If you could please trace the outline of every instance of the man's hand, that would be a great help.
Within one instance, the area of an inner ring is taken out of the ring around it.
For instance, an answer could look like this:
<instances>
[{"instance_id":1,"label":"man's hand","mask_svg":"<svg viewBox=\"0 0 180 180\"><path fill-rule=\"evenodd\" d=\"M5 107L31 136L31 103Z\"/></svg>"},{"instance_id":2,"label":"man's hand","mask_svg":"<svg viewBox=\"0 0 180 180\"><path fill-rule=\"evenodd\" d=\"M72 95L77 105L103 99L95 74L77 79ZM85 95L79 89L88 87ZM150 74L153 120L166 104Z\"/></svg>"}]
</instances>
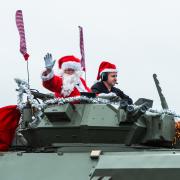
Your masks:
<instances>
[{"instance_id":1,"label":"man's hand","mask_svg":"<svg viewBox=\"0 0 180 180\"><path fill-rule=\"evenodd\" d=\"M55 60L52 59L52 55L49 53L47 53L44 58L45 64L45 68L48 70L52 70L55 63Z\"/></svg>"}]
</instances>

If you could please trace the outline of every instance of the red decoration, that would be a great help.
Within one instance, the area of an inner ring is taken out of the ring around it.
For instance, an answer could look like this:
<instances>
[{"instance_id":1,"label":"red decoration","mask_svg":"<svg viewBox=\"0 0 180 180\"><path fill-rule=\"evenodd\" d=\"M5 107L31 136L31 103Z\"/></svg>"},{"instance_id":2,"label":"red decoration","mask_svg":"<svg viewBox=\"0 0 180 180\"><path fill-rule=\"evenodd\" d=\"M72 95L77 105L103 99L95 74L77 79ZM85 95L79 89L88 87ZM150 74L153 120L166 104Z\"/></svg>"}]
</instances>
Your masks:
<instances>
[{"instance_id":1,"label":"red decoration","mask_svg":"<svg viewBox=\"0 0 180 180\"><path fill-rule=\"evenodd\" d=\"M9 148L12 142L14 137L15 131L18 125L20 117L20 111L18 110L16 105L9 105L11 106L7 106L0 108L0 151L8 151Z\"/></svg>"}]
</instances>

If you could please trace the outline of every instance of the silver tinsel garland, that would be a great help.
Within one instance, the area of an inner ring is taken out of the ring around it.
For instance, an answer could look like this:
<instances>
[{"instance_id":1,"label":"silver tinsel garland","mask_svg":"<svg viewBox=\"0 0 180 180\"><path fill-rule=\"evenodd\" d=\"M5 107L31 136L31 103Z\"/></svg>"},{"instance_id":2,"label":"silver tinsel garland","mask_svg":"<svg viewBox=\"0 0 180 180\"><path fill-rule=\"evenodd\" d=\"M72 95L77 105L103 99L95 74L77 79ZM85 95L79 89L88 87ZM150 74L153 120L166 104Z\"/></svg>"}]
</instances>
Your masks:
<instances>
[{"instance_id":1,"label":"silver tinsel garland","mask_svg":"<svg viewBox=\"0 0 180 180\"><path fill-rule=\"evenodd\" d=\"M94 104L109 104L116 105L120 106L120 101L118 98L114 98L114 94L106 95L104 98L104 95L94 98L89 98L84 96L80 96L64 98L55 98L51 99L41 102L36 101L30 90L27 82L23 80L19 79L16 78L15 81L17 83L19 90L18 88L17 106L21 113L22 115L22 111L25 106L26 106L27 102L31 105L31 107L35 109L36 111L32 117L32 122L28 124L30 128L34 128L38 126L38 125L41 120L41 116L43 112L43 111L48 105L59 104L57 105L62 105L67 103L82 102ZM180 115L177 115L176 113L169 110L165 110L159 111L158 110L148 109L147 113L154 113L159 114L159 115L163 113L167 114L172 115L175 117L180 117ZM24 92L27 96L27 101L25 102L23 102L23 96ZM136 108L136 107L134 104L133 106ZM21 119L22 121L22 116Z\"/></svg>"},{"instance_id":2,"label":"silver tinsel garland","mask_svg":"<svg viewBox=\"0 0 180 180\"><path fill-rule=\"evenodd\" d=\"M113 100L114 95L112 95L106 96L106 99L100 97L94 98L89 98L84 96L80 96L64 98L56 98L50 99L40 103L35 100L33 95L28 87L28 83L27 82L16 78L15 81L18 85L19 89L18 90L18 95L17 99L18 107L21 111L24 108L25 104L24 102L23 104L23 93L26 93L27 95L27 99L31 106L37 108L38 110L42 110L43 109L49 105L55 104L62 105L68 103L78 102L83 102L97 104L106 104L110 103L119 104L119 101L116 99Z\"/></svg>"},{"instance_id":3,"label":"silver tinsel garland","mask_svg":"<svg viewBox=\"0 0 180 180\"><path fill-rule=\"evenodd\" d=\"M32 121L33 122L29 123L29 127L34 128L39 124L43 110L49 105L58 104L58 105L62 105L67 103L82 102L94 104L114 104L118 105L120 104L118 99L114 99L113 101L114 95L112 94L111 93L108 97L107 94L105 99L100 97L94 98L89 98L84 96L80 96L64 98L55 98L47 100L43 102L39 102L36 100L35 99L30 90L27 82L23 80L19 79L16 78L15 81L17 83L18 87L17 106L21 113L22 116L22 109L26 106L27 102L31 105L32 108L36 109L36 114L35 112L33 117L32 115ZM27 101L25 102L23 102L23 96L24 92L27 96ZM22 117L21 116L21 119L22 121Z\"/></svg>"},{"instance_id":4,"label":"silver tinsel garland","mask_svg":"<svg viewBox=\"0 0 180 180\"><path fill-rule=\"evenodd\" d=\"M23 96L25 92L27 95L27 99L28 103L32 106L31 107L36 109L36 114L35 112L33 117L32 115L32 123L29 124L29 127L33 127L35 128L34 124L38 125L39 121L40 123L40 117L39 119L41 112L42 114L42 105L37 102L34 98L34 97L31 92L30 90L27 82L20 79L17 79L16 77L15 81L17 84L19 89L18 90L17 102L17 106L21 113L20 121L19 124L23 123L22 122L22 113L23 109L27 104L27 102L24 103L23 100Z\"/></svg>"}]
</instances>

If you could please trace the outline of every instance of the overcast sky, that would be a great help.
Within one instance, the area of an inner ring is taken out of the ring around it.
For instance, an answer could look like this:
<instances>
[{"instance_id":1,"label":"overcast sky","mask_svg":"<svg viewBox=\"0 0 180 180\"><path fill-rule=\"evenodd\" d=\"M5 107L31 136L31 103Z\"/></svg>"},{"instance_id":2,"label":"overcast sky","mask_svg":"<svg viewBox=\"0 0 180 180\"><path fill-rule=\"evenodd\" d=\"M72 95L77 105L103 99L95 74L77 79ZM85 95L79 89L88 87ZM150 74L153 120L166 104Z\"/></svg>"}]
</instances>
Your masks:
<instances>
[{"instance_id":1,"label":"overcast sky","mask_svg":"<svg viewBox=\"0 0 180 180\"><path fill-rule=\"evenodd\" d=\"M141 97L149 98L154 100L154 109L161 109L158 95L153 81L152 74L157 73L162 88L170 109L180 113L179 102L180 104L180 85L179 81L180 71L180 4L179 0L153 0L149 1L141 0L93 0L89 1L83 0L20 0L8 0L4 1L0 0L0 69L1 81L0 96L0 107L12 104L16 104L17 96L14 78L27 79L26 67L26 63L19 51L19 36L15 22L15 12L19 9L23 10L27 44L27 48L30 55L29 61L30 75L30 82L31 88L35 88L44 93L48 93L48 91L42 87L41 82L40 75L44 67L43 57L47 52L51 52L56 60L65 55L74 55L80 58L79 47L79 37L78 24L84 28L84 37L87 73L87 83L90 87L96 79L98 67L101 61L106 60L111 62L117 65L119 71L118 76L118 87L135 100ZM57 63L55 70L57 73Z\"/></svg>"}]
</instances>

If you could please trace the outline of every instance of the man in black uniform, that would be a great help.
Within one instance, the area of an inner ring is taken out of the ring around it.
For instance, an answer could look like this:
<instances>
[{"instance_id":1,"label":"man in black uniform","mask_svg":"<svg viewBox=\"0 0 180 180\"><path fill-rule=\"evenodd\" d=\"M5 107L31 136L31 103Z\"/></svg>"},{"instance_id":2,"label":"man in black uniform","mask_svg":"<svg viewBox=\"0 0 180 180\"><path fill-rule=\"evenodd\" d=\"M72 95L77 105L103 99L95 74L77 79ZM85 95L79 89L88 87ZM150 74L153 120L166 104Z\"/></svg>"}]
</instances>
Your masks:
<instances>
[{"instance_id":1,"label":"man in black uniform","mask_svg":"<svg viewBox=\"0 0 180 180\"><path fill-rule=\"evenodd\" d=\"M117 82L117 70L115 65L105 61L104 61L100 64L99 69L97 79L99 82L95 83L91 88L92 92L96 93L97 95L102 93L106 94L110 93L114 93L123 100L127 101L128 104L132 104L133 102L131 98L125 94L119 89L113 86L118 83Z\"/></svg>"}]
</instances>

